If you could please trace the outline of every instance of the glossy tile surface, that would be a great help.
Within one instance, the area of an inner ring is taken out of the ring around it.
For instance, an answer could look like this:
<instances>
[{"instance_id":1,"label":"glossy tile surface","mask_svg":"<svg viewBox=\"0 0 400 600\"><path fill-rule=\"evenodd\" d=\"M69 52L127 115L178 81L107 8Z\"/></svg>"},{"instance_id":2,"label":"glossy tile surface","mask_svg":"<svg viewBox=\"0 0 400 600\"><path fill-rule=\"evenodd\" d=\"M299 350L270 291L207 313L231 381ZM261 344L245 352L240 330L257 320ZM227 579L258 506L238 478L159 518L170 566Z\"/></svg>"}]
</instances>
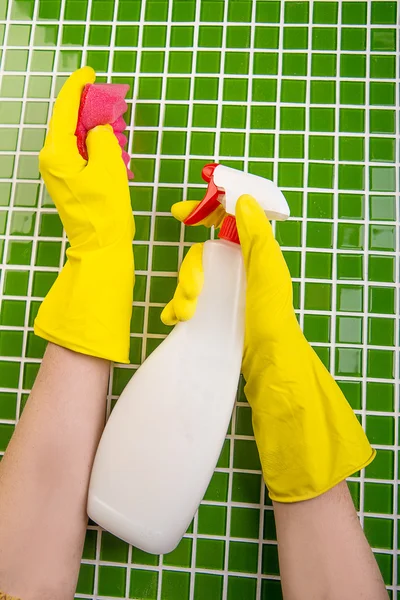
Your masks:
<instances>
[{"instance_id":1,"label":"glossy tile surface","mask_svg":"<svg viewBox=\"0 0 400 600\"><path fill-rule=\"evenodd\" d=\"M33 335L33 320L65 259L66 239L53 203L40 180L37 160L55 97L70 71L89 63L98 72L98 80L129 84L129 145L135 177L130 189L136 219L135 260L137 272L131 330L130 366L114 365L108 403L111 409L136 368L162 341L169 330L159 321L162 308L174 292L179 264L192 243L209 239L210 233L201 228L183 228L170 214L171 204L182 199L201 199L204 188L200 175L203 163L215 161L275 180L284 191L291 208L291 220L276 224L276 233L293 279L294 303L304 333L339 384L377 450L377 459L362 473L350 479L350 490L392 599L400 595L398 506L399 314L399 127L398 50L399 6L394 1L200 0L0 0L0 454L5 451L37 373L46 344ZM89 524L76 598L133 598L160 600L274 600L282 598L272 505L265 490L252 431L251 414L241 385L228 434L215 472L200 509L181 544L167 557L150 556Z\"/></svg>"}]
</instances>

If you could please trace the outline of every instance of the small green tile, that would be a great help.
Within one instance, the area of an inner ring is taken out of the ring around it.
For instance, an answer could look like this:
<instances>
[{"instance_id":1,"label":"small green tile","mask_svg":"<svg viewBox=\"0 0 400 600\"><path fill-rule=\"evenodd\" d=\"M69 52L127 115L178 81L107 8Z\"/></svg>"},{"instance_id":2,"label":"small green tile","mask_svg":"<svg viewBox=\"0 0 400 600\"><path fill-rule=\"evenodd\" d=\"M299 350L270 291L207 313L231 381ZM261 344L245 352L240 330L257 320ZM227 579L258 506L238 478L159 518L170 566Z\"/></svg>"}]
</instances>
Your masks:
<instances>
[{"instance_id":1,"label":"small green tile","mask_svg":"<svg viewBox=\"0 0 400 600\"><path fill-rule=\"evenodd\" d=\"M223 582L223 577L221 576L204 573L196 573L195 579L194 596L194 600L203 600L206 598L218 600L222 598Z\"/></svg>"},{"instance_id":2,"label":"small green tile","mask_svg":"<svg viewBox=\"0 0 400 600\"><path fill-rule=\"evenodd\" d=\"M277 49L279 44L279 27L267 27L255 26L255 32L254 45L256 49Z\"/></svg>"},{"instance_id":3,"label":"small green tile","mask_svg":"<svg viewBox=\"0 0 400 600\"><path fill-rule=\"evenodd\" d=\"M337 66L336 55L327 53L312 54L311 69L311 75L319 77L336 77L336 72Z\"/></svg>"},{"instance_id":4,"label":"small green tile","mask_svg":"<svg viewBox=\"0 0 400 600\"><path fill-rule=\"evenodd\" d=\"M257 586L257 578L246 577L230 576L228 578L228 585L227 600L255 600L256 596Z\"/></svg>"},{"instance_id":5,"label":"small green tile","mask_svg":"<svg viewBox=\"0 0 400 600\"><path fill-rule=\"evenodd\" d=\"M19 296L26 296L28 289L29 273L28 271L14 270L7 270L5 274L4 295Z\"/></svg>"},{"instance_id":6,"label":"small green tile","mask_svg":"<svg viewBox=\"0 0 400 600\"><path fill-rule=\"evenodd\" d=\"M395 170L393 167L371 166L369 171L370 177L370 190L377 192L395 192Z\"/></svg>"},{"instance_id":7,"label":"small green tile","mask_svg":"<svg viewBox=\"0 0 400 600\"><path fill-rule=\"evenodd\" d=\"M239 22L241 23L246 22L250 22L251 18L252 6L251 2L248 0L235 0L234 2L230 1L228 7L228 21L233 22Z\"/></svg>"},{"instance_id":8,"label":"small green tile","mask_svg":"<svg viewBox=\"0 0 400 600\"><path fill-rule=\"evenodd\" d=\"M332 254L328 253L311 252L307 252L306 257L306 269L305 273L307 278L318 279L330 279L332 276Z\"/></svg>"},{"instance_id":9,"label":"small green tile","mask_svg":"<svg viewBox=\"0 0 400 600\"><path fill-rule=\"evenodd\" d=\"M226 522L227 514L226 507L222 506L202 505L199 507L198 518L198 531L200 534L225 536L226 532Z\"/></svg>"},{"instance_id":10,"label":"small green tile","mask_svg":"<svg viewBox=\"0 0 400 600\"><path fill-rule=\"evenodd\" d=\"M364 255L344 254L337 254L337 276L339 280L360 280L360 281L364 279Z\"/></svg>"},{"instance_id":11,"label":"small green tile","mask_svg":"<svg viewBox=\"0 0 400 600\"><path fill-rule=\"evenodd\" d=\"M13 240L9 242L7 260L7 264L16 265L29 265L31 260L32 248L32 241L25 241Z\"/></svg>"},{"instance_id":12,"label":"small green tile","mask_svg":"<svg viewBox=\"0 0 400 600\"><path fill-rule=\"evenodd\" d=\"M238 26L228 26L226 36L226 48L248 48L250 45L250 39L251 31L250 27Z\"/></svg>"},{"instance_id":13,"label":"small green tile","mask_svg":"<svg viewBox=\"0 0 400 600\"><path fill-rule=\"evenodd\" d=\"M128 544L117 538L110 533L103 531L101 539L101 544L100 559L105 561L112 562L126 562L128 558Z\"/></svg>"},{"instance_id":14,"label":"small green tile","mask_svg":"<svg viewBox=\"0 0 400 600\"><path fill-rule=\"evenodd\" d=\"M95 71L104 73L108 70L109 60L109 55L108 51L94 51L88 50L86 64L92 67Z\"/></svg>"},{"instance_id":15,"label":"small green tile","mask_svg":"<svg viewBox=\"0 0 400 600\"><path fill-rule=\"evenodd\" d=\"M241 473L233 472L232 491L232 501L239 502L259 504L260 500L261 482L261 476L257 474Z\"/></svg>"},{"instance_id":16,"label":"small green tile","mask_svg":"<svg viewBox=\"0 0 400 600\"><path fill-rule=\"evenodd\" d=\"M396 218L396 200L394 196L381 196L371 195L369 199L370 205L369 203L370 217L371 220L388 221L394 221Z\"/></svg>"},{"instance_id":17,"label":"small green tile","mask_svg":"<svg viewBox=\"0 0 400 600\"><path fill-rule=\"evenodd\" d=\"M132 547L132 561L134 564L145 565L157 566L159 563L159 555L150 554L139 549L135 547Z\"/></svg>"},{"instance_id":18,"label":"small green tile","mask_svg":"<svg viewBox=\"0 0 400 600\"><path fill-rule=\"evenodd\" d=\"M336 101L336 85L334 81L311 81L311 103L316 104L334 104Z\"/></svg>"},{"instance_id":19,"label":"small green tile","mask_svg":"<svg viewBox=\"0 0 400 600\"><path fill-rule=\"evenodd\" d=\"M390 138L378 138L371 137L369 143L370 157L370 161L385 162L395 162L395 140Z\"/></svg>"},{"instance_id":20,"label":"small green tile","mask_svg":"<svg viewBox=\"0 0 400 600\"><path fill-rule=\"evenodd\" d=\"M223 128L244 129L246 125L246 117L247 111L246 107L238 106L224 105L222 109L222 122L221 124Z\"/></svg>"},{"instance_id":21,"label":"small green tile","mask_svg":"<svg viewBox=\"0 0 400 600\"><path fill-rule=\"evenodd\" d=\"M199 538L197 541L196 558L196 567L204 569L222 570L224 566L225 542L221 540L215 540Z\"/></svg>"},{"instance_id":22,"label":"small green tile","mask_svg":"<svg viewBox=\"0 0 400 600\"><path fill-rule=\"evenodd\" d=\"M369 246L371 250L387 251L396 252L396 230L395 226L389 225L370 225L369 234Z\"/></svg>"},{"instance_id":23,"label":"small green tile","mask_svg":"<svg viewBox=\"0 0 400 600\"><path fill-rule=\"evenodd\" d=\"M386 282L390 283L395 281L395 264L394 257L375 255L369 255L368 260L368 277L369 281L378 282Z\"/></svg>"},{"instance_id":24,"label":"small green tile","mask_svg":"<svg viewBox=\"0 0 400 600\"><path fill-rule=\"evenodd\" d=\"M371 22L374 24L384 25L391 24L396 24L397 8L397 3L394 1L389 2L387 1L379 2L381 1L371 1Z\"/></svg>"},{"instance_id":25,"label":"small green tile","mask_svg":"<svg viewBox=\"0 0 400 600\"><path fill-rule=\"evenodd\" d=\"M222 132L220 136L220 154L226 156L242 156L244 152L245 142L245 133L238 133Z\"/></svg>"},{"instance_id":26,"label":"small green tile","mask_svg":"<svg viewBox=\"0 0 400 600\"><path fill-rule=\"evenodd\" d=\"M81 564L79 574L76 592L82 594L89 594L93 593L94 586L95 566L88 564Z\"/></svg>"},{"instance_id":27,"label":"small green tile","mask_svg":"<svg viewBox=\"0 0 400 600\"><path fill-rule=\"evenodd\" d=\"M32 289L33 296L44 298L47 294L54 282L57 277L57 273L53 272L41 271L35 271L33 279L33 291Z\"/></svg>"},{"instance_id":28,"label":"small green tile","mask_svg":"<svg viewBox=\"0 0 400 600\"><path fill-rule=\"evenodd\" d=\"M309 222L307 225L307 247L312 248L332 248L333 242L333 227L331 223L321 222Z\"/></svg>"},{"instance_id":29,"label":"small green tile","mask_svg":"<svg viewBox=\"0 0 400 600\"><path fill-rule=\"evenodd\" d=\"M61 242L38 242L37 244L35 265L47 267L58 267L60 263L61 249Z\"/></svg>"},{"instance_id":30,"label":"small green tile","mask_svg":"<svg viewBox=\"0 0 400 600\"><path fill-rule=\"evenodd\" d=\"M225 57L225 74L247 74L249 69L249 53L245 52L228 52Z\"/></svg>"},{"instance_id":31,"label":"small green tile","mask_svg":"<svg viewBox=\"0 0 400 600\"><path fill-rule=\"evenodd\" d=\"M331 285L326 283L310 283L305 284L305 308L308 310L331 310Z\"/></svg>"},{"instance_id":32,"label":"small green tile","mask_svg":"<svg viewBox=\"0 0 400 600\"><path fill-rule=\"evenodd\" d=\"M310 218L324 218L329 219L333 218L333 195L328 193L313 192L309 192L307 196L307 216Z\"/></svg>"},{"instance_id":33,"label":"small green tile","mask_svg":"<svg viewBox=\"0 0 400 600\"><path fill-rule=\"evenodd\" d=\"M61 50L59 54L58 61L58 70L61 72L70 72L80 68L82 59L82 51L74 50Z\"/></svg>"},{"instance_id":34,"label":"small green tile","mask_svg":"<svg viewBox=\"0 0 400 600\"><path fill-rule=\"evenodd\" d=\"M383 416L367 415L366 420L366 432L369 439L372 444L384 445L393 445L394 441L394 421L393 417L387 416Z\"/></svg>"},{"instance_id":35,"label":"small green tile","mask_svg":"<svg viewBox=\"0 0 400 600\"><path fill-rule=\"evenodd\" d=\"M136 51L129 51L117 50L114 52L113 65L113 71L118 73L119 72L124 72L131 73L135 71L136 65ZM160 96L148 95L144 95L143 87L147 87L144 85L150 83L147 79L141 78L139 80L139 97L143 99L146 98L157 98ZM157 93L156 91L153 93Z\"/></svg>"},{"instance_id":36,"label":"small green tile","mask_svg":"<svg viewBox=\"0 0 400 600\"><path fill-rule=\"evenodd\" d=\"M2 306L0 316L0 324L8 326L23 326L25 320L26 302L22 301L14 300L10 300L4 299L2 302Z\"/></svg>"},{"instance_id":37,"label":"small green tile","mask_svg":"<svg viewBox=\"0 0 400 600\"><path fill-rule=\"evenodd\" d=\"M367 30L364 28L347 28L345 27L341 29L341 50L350 51L366 51L366 42L367 38L366 33Z\"/></svg>"},{"instance_id":38,"label":"small green tile","mask_svg":"<svg viewBox=\"0 0 400 600\"><path fill-rule=\"evenodd\" d=\"M307 75L307 54L303 53L283 53L282 70L283 76L303 76Z\"/></svg>"},{"instance_id":39,"label":"small green tile","mask_svg":"<svg viewBox=\"0 0 400 600\"><path fill-rule=\"evenodd\" d=\"M369 478L380 479L393 479L394 471L394 454L391 450L386 450L378 449L376 457L372 463L366 467L365 475Z\"/></svg>"},{"instance_id":40,"label":"small green tile","mask_svg":"<svg viewBox=\"0 0 400 600\"><path fill-rule=\"evenodd\" d=\"M310 130L314 132L333 132L335 129L335 110L332 108L310 108Z\"/></svg>"},{"instance_id":41,"label":"small green tile","mask_svg":"<svg viewBox=\"0 0 400 600\"><path fill-rule=\"evenodd\" d=\"M339 139L339 160L344 161L364 161L364 138L360 137L355 137L341 136Z\"/></svg>"},{"instance_id":42,"label":"small green tile","mask_svg":"<svg viewBox=\"0 0 400 600\"><path fill-rule=\"evenodd\" d=\"M112 25L90 25L88 42L89 46L110 46L112 30ZM118 26L116 29L116 35L115 46L125 45L132 46L136 45L133 36L128 34L133 28L128 27ZM121 43L122 40L125 43Z\"/></svg>"},{"instance_id":43,"label":"small green tile","mask_svg":"<svg viewBox=\"0 0 400 600\"><path fill-rule=\"evenodd\" d=\"M335 374L339 376L346 376L361 377L362 363L362 349L352 348L336 348L335 357Z\"/></svg>"},{"instance_id":44,"label":"small green tile","mask_svg":"<svg viewBox=\"0 0 400 600\"><path fill-rule=\"evenodd\" d=\"M54 67L55 51L51 50L35 50L32 52L31 67L31 71L44 72L52 72Z\"/></svg>"},{"instance_id":45,"label":"small green tile","mask_svg":"<svg viewBox=\"0 0 400 600\"><path fill-rule=\"evenodd\" d=\"M247 95L248 83L247 79L237 79L225 78L223 85L223 101L247 101ZM202 85L208 85L208 80Z\"/></svg>"},{"instance_id":46,"label":"small green tile","mask_svg":"<svg viewBox=\"0 0 400 600\"><path fill-rule=\"evenodd\" d=\"M273 510L264 510L264 525L263 536L264 540L269 540L276 541L277 537L276 532L276 528Z\"/></svg>"},{"instance_id":47,"label":"small green tile","mask_svg":"<svg viewBox=\"0 0 400 600\"><path fill-rule=\"evenodd\" d=\"M309 3L301 1L296 1L285 4L284 11L284 23L308 23L309 17Z\"/></svg>"},{"instance_id":48,"label":"small green tile","mask_svg":"<svg viewBox=\"0 0 400 600\"><path fill-rule=\"evenodd\" d=\"M364 133L365 127L365 109L349 109L341 108L339 112L339 128L341 132Z\"/></svg>"},{"instance_id":49,"label":"small green tile","mask_svg":"<svg viewBox=\"0 0 400 600\"><path fill-rule=\"evenodd\" d=\"M208 74L219 73L220 69L221 52L212 52L198 51L197 53L196 72L199 73Z\"/></svg>"},{"instance_id":50,"label":"small green tile","mask_svg":"<svg viewBox=\"0 0 400 600\"><path fill-rule=\"evenodd\" d=\"M66 0L65 7L64 20L76 20L85 21L87 13L88 0Z\"/></svg>"},{"instance_id":51,"label":"small green tile","mask_svg":"<svg viewBox=\"0 0 400 600\"><path fill-rule=\"evenodd\" d=\"M282 130L298 130L303 131L305 124L305 110L301 107L281 107L280 112L280 121Z\"/></svg>"},{"instance_id":52,"label":"small green tile","mask_svg":"<svg viewBox=\"0 0 400 600\"><path fill-rule=\"evenodd\" d=\"M236 440L234 446L234 453L233 464L234 468L252 470L260 470L260 462L258 453L257 448L255 442L248 440Z\"/></svg>"},{"instance_id":53,"label":"small green tile","mask_svg":"<svg viewBox=\"0 0 400 600\"><path fill-rule=\"evenodd\" d=\"M370 75L371 79L391 79L395 78L396 70L396 57L391 55L390 56L378 55L371 55L370 60Z\"/></svg>"},{"instance_id":54,"label":"small green tile","mask_svg":"<svg viewBox=\"0 0 400 600\"><path fill-rule=\"evenodd\" d=\"M156 600L157 596L158 580L158 572L156 571L136 569L132 569L131 572L129 598L140 598L144 600Z\"/></svg>"},{"instance_id":55,"label":"small green tile","mask_svg":"<svg viewBox=\"0 0 400 600\"><path fill-rule=\"evenodd\" d=\"M279 137L279 156L282 158L304 158L304 135L281 134ZM270 137L273 139L273 136Z\"/></svg>"},{"instance_id":56,"label":"small green tile","mask_svg":"<svg viewBox=\"0 0 400 600\"><path fill-rule=\"evenodd\" d=\"M256 0L256 21L260 23L275 23L279 22L280 18L280 1L273 0L266 2L263 0Z\"/></svg>"},{"instance_id":57,"label":"small green tile","mask_svg":"<svg viewBox=\"0 0 400 600\"><path fill-rule=\"evenodd\" d=\"M363 332L363 319L360 317L352 317L342 316L336 318L336 340L338 343L353 344L362 344Z\"/></svg>"},{"instance_id":58,"label":"small green tile","mask_svg":"<svg viewBox=\"0 0 400 600\"><path fill-rule=\"evenodd\" d=\"M279 575L278 547L277 545L269 544L263 544L262 565L262 570L263 574L272 575L276 576ZM276 597L275 595L270 597Z\"/></svg>"},{"instance_id":59,"label":"small green tile","mask_svg":"<svg viewBox=\"0 0 400 600\"><path fill-rule=\"evenodd\" d=\"M0 355L10 357L17 357L21 356L22 352L23 340L23 331L14 331L2 330L0 333Z\"/></svg>"},{"instance_id":60,"label":"small green tile","mask_svg":"<svg viewBox=\"0 0 400 600\"><path fill-rule=\"evenodd\" d=\"M171 29L170 43L171 47L178 47L187 48L193 46L194 28L191 26L173 26ZM199 46L203 45L199 41ZM202 27L198 28L201 32ZM199 39L201 34L199 33Z\"/></svg>"},{"instance_id":61,"label":"small green tile","mask_svg":"<svg viewBox=\"0 0 400 600\"><path fill-rule=\"evenodd\" d=\"M276 238L279 243L283 246L293 246L297 247L301 246L302 229L300 221L294 221L290 220L285 222L276 222Z\"/></svg>"},{"instance_id":62,"label":"small green tile","mask_svg":"<svg viewBox=\"0 0 400 600\"><path fill-rule=\"evenodd\" d=\"M154 131L141 131L136 131L133 137L132 154L155 154L157 149L158 132Z\"/></svg>"},{"instance_id":63,"label":"small green tile","mask_svg":"<svg viewBox=\"0 0 400 600\"><path fill-rule=\"evenodd\" d=\"M391 110L386 110L370 109L370 133L386 133L395 134L395 112Z\"/></svg>"},{"instance_id":64,"label":"small green tile","mask_svg":"<svg viewBox=\"0 0 400 600\"><path fill-rule=\"evenodd\" d=\"M230 571L249 573L257 573L258 551L258 544L255 543L231 541L229 547L229 560L228 567Z\"/></svg>"},{"instance_id":65,"label":"small green tile","mask_svg":"<svg viewBox=\"0 0 400 600\"><path fill-rule=\"evenodd\" d=\"M339 219L364 219L364 198L362 195L354 194L339 194L338 209L338 215Z\"/></svg>"},{"instance_id":66,"label":"small green tile","mask_svg":"<svg viewBox=\"0 0 400 600\"><path fill-rule=\"evenodd\" d=\"M125 595L126 573L126 569L121 567L107 566L100 566L99 569L98 592L100 595L114 597L120 597Z\"/></svg>"},{"instance_id":67,"label":"small green tile","mask_svg":"<svg viewBox=\"0 0 400 600\"><path fill-rule=\"evenodd\" d=\"M10 392L0 392L0 419L15 419L16 417L17 394Z\"/></svg>"},{"instance_id":68,"label":"small green tile","mask_svg":"<svg viewBox=\"0 0 400 600\"><path fill-rule=\"evenodd\" d=\"M30 25L20 24L10 24L8 31L7 44L9 46L28 46L30 41L31 27Z\"/></svg>"},{"instance_id":69,"label":"small green tile","mask_svg":"<svg viewBox=\"0 0 400 600\"><path fill-rule=\"evenodd\" d=\"M312 27L312 50L337 50L337 38L338 32L337 28L323 27Z\"/></svg>"},{"instance_id":70,"label":"small green tile","mask_svg":"<svg viewBox=\"0 0 400 600\"><path fill-rule=\"evenodd\" d=\"M312 188L326 188L330 189L333 187L334 173L334 169L333 165L325 163L310 163L308 173L308 186Z\"/></svg>"},{"instance_id":71,"label":"small green tile","mask_svg":"<svg viewBox=\"0 0 400 600\"><path fill-rule=\"evenodd\" d=\"M40 219L39 236L52 237L61 237L62 235L63 227L60 219L57 213L42 213Z\"/></svg>"},{"instance_id":72,"label":"small green tile","mask_svg":"<svg viewBox=\"0 0 400 600\"><path fill-rule=\"evenodd\" d=\"M8 49L5 51L4 70L7 71L20 71L25 72L27 71L28 57L28 50L20 49Z\"/></svg>"},{"instance_id":73,"label":"small green tile","mask_svg":"<svg viewBox=\"0 0 400 600\"><path fill-rule=\"evenodd\" d=\"M226 473L216 471L213 475L204 497L204 500L209 501L215 501L222 502L226 501L228 494L228 474Z\"/></svg>"},{"instance_id":74,"label":"small green tile","mask_svg":"<svg viewBox=\"0 0 400 600\"><path fill-rule=\"evenodd\" d=\"M378 29L371 29L371 51L379 51L396 52L396 29L386 29L380 28Z\"/></svg>"},{"instance_id":75,"label":"small green tile","mask_svg":"<svg viewBox=\"0 0 400 600\"><path fill-rule=\"evenodd\" d=\"M392 581L393 573L393 556L385 553L386 554L376 553L375 551L374 555L383 578L385 585L391 585ZM389 598L391 597L389 594Z\"/></svg>"},{"instance_id":76,"label":"small green tile","mask_svg":"<svg viewBox=\"0 0 400 600\"><path fill-rule=\"evenodd\" d=\"M258 539L259 535L259 509L232 507L231 512L231 517L230 536L249 539Z\"/></svg>"},{"instance_id":77,"label":"small green tile","mask_svg":"<svg viewBox=\"0 0 400 600\"><path fill-rule=\"evenodd\" d=\"M40 363L25 363L24 369L23 380L23 389L29 390L32 388L38 373L40 367Z\"/></svg>"},{"instance_id":78,"label":"small green tile","mask_svg":"<svg viewBox=\"0 0 400 600\"><path fill-rule=\"evenodd\" d=\"M368 343L372 345L387 346L394 346L395 342L395 323L393 319L387 319L372 317L368 318Z\"/></svg>"},{"instance_id":79,"label":"small green tile","mask_svg":"<svg viewBox=\"0 0 400 600\"><path fill-rule=\"evenodd\" d=\"M369 85L370 85L370 105L395 105L395 84L392 82L377 82L371 81Z\"/></svg>"},{"instance_id":80,"label":"small green tile","mask_svg":"<svg viewBox=\"0 0 400 600\"><path fill-rule=\"evenodd\" d=\"M304 80L289 80L283 79L281 82L281 101L287 103L292 103L296 104L305 102L306 94L306 84ZM272 97L272 101L276 100Z\"/></svg>"},{"instance_id":81,"label":"small green tile","mask_svg":"<svg viewBox=\"0 0 400 600\"><path fill-rule=\"evenodd\" d=\"M342 23L351 25L356 24L354 25L366 24L367 20L367 2L360 2L344 1L341 6L342 12Z\"/></svg>"},{"instance_id":82,"label":"small green tile","mask_svg":"<svg viewBox=\"0 0 400 600\"><path fill-rule=\"evenodd\" d=\"M394 288L386 287L379 287L371 286L369 289L369 310L371 313L384 314L394 314L395 310L395 292Z\"/></svg>"},{"instance_id":83,"label":"small green tile","mask_svg":"<svg viewBox=\"0 0 400 600\"><path fill-rule=\"evenodd\" d=\"M192 547L192 540L189 538L183 538L175 549L171 552L163 556L163 564L167 566L171 566L187 568L191 567Z\"/></svg>"},{"instance_id":84,"label":"small green tile","mask_svg":"<svg viewBox=\"0 0 400 600\"><path fill-rule=\"evenodd\" d=\"M340 82L340 103L343 104L357 105L361 105L365 104L365 83L358 81L348 81L344 80Z\"/></svg>"},{"instance_id":85,"label":"small green tile","mask_svg":"<svg viewBox=\"0 0 400 600\"><path fill-rule=\"evenodd\" d=\"M338 248L342 249L355 250L362 250L364 246L364 225L351 223L338 223Z\"/></svg>"},{"instance_id":86,"label":"small green tile","mask_svg":"<svg viewBox=\"0 0 400 600\"><path fill-rule=\"evenodd\" d=\"M5 75L4 73L0 87L0 97L18 98L22 98L24 94L25 77L21 75ZM0 107L4 107L4 103L0 103ZM2 118L1 122L4 123L3 118Z\"/></svg>"},{"instance_id":87,"label":"small green tile","mask_svg":"<svg viewBox=\"0 0 400 600\"><path fill-rule=\"evenodd\" d=\"M394 353L388 350L368 349L367 356L367 376L373 378L381 378L390 379L394 377Z\"/></svg>"},{"instance_id":88,"label":"small green tile","mask_svg":"<svg viewBox=\"0 0 400 600\"><path fill-rule=\"evenodd\" d=\"M308 45L308 29L305 27L292 27L288 28L284 28L283 33L284 33L283 40L283 48L296 50L297 49L307 49Z\"/></svg>"},{"instance_id":89,"label":"small green tile","mask_svg":"<svg viewBox=\"0 0 400 600\"><path fill-rule=\"evenodd\" d=\"M369 542L372 547L379 548L390 549L392 548L393 530L393 521L389 519L366 517L364 519L364 531Z\"/></svg>"}]
</instances>

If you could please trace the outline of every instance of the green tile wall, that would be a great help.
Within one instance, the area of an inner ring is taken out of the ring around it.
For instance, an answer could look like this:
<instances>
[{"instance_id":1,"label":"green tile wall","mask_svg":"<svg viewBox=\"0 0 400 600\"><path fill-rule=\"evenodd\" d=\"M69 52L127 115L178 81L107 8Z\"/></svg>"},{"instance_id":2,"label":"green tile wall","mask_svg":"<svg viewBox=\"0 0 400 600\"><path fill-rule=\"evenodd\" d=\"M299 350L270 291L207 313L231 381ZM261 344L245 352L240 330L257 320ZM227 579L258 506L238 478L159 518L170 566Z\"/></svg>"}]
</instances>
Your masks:
<instances>
[{"instance_id":1,"label":"green tile wall","mask_svg":"<svg viewBox=\"0 0 400 600\"><path fill-rule=\"evenodd\" d=\"M157 0L0 0L0 452L5 450L35 378L45 345L33 335L32 325L37 309L64 261L66 239L54 207L39 178L37 157L55 97L67 75L82 64L93 65L100 81L129 82L129 134L135 179L130 185L137 226L135 245L137 276L131 330L131 366L114 365L109 398L110 408L142 360L160 343L168 331L159 320L160 311L173 292L179 264L191 243L209 238L209 232L198 228L184 230L169 214L170 205L179 199L201 199L204 187L200 175L202 165L213 160L276 180L285 192L293 214L288 222L276 224L276 233L293 276L296 310L308 338L338 381L378 451L376 462L350 481L352 494L392 598L400 598L398 506L399 384L399 158L398 5L391 1ZM191 527L178 548L167 557L149 556L89 524L76 598L124 598L158 600L276 600L282 598L272 506L266 494L252 432L250 411L241 388L230 428L214 477Z\"/></svg>"}]
</instances>

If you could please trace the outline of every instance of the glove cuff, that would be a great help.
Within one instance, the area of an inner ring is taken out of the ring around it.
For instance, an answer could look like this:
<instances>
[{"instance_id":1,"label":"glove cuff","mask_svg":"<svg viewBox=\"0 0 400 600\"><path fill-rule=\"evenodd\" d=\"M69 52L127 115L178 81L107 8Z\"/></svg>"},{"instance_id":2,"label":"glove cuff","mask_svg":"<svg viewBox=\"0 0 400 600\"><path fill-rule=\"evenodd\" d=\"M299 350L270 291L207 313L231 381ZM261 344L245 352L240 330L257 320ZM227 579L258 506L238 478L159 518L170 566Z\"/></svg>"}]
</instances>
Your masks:
<instances>
[{"instance_id":1,"label":"glove cuff","mask_svg":"<svg viewBox=\"0 0 400 600\"><path fill-rule=\"evenodd\" d=\"M129 362L130 327L134 278L134 271L132 245L128 243L121 248L101 248L78 257L73 251L67 251L68 260L43 302L34 323L35 334L49 341L77 352L127 364Z\"/></svg>"}]
</instances>

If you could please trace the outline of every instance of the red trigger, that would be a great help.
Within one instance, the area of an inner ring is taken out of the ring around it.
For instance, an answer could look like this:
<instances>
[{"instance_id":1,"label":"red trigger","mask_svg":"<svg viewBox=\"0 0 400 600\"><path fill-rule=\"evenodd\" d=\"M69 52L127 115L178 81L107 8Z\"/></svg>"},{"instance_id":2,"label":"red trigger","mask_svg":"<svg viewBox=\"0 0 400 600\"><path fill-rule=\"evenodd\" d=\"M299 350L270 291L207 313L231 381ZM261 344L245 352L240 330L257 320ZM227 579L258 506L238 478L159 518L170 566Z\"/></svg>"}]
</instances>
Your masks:
<instances>
[{"instance_id":1,"label":"red trigger","mask_svg":"<svg viewBox=\"0 0 400 600\"><path fill-rule=\"evenodd\" d=\"M200 203L184 221L184 225L195 225L211 214L220 204L218 198L221 194L220 190L216 186L212 178L213 173L218 164L219 163L212 163L204 166L202 170L202 176L203 180L208 182L208 185L206 193L203 199Z\"/></svg>"}]
</instances>

